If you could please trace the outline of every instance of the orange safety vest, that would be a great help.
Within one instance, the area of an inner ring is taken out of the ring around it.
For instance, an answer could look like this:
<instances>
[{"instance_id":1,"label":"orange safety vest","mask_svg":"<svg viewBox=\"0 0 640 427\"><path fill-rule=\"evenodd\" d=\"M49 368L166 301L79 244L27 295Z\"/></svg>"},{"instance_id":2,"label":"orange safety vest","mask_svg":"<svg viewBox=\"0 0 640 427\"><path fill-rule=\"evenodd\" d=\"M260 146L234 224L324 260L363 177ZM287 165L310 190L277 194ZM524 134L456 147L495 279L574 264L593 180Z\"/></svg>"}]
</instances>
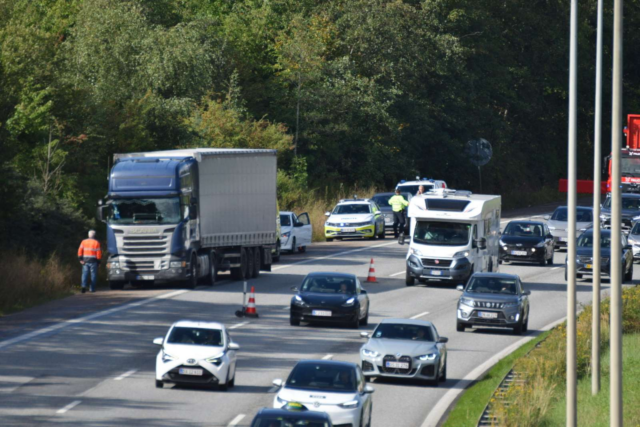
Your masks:
<instances>
[{"instance_id":1,"label":"orange safety vest","mask_svg":"<svg viewBox=\"0 0 640 427\"><path fill-rule=\"evenodd\" d=\"M78 250L78 256L81 261L89 262L98 261L102 259L102 253L101 249L100 244L97 240L93 239L86 239L82 241Z\"/></svg>"}]
</instances>

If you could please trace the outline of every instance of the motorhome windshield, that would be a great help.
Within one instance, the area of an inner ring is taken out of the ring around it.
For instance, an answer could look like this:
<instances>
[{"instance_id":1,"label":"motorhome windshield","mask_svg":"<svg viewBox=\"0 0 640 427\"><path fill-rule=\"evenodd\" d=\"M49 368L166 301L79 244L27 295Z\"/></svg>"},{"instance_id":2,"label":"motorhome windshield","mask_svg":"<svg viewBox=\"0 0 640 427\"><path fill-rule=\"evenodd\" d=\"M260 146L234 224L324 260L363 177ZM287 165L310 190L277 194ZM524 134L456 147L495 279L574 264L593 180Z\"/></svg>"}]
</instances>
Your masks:
<instances>
[{"instance_id":1,"label":"motorhome windshield","mask_svg":"<svg viewBox=\"0 0 640 427\"><path fill-rule=\"evenodd\" d=\"M418 221L416 224L413 237L413 241L421 244L443 246L463 246L468 244L470 236L471 224L450 222L432 221Z\"/></svg>"},{"instance_id":2,"label":"motorhome windshield","mask_svg":"<svg viewBox=\"0 0 640 427\"><path fill-rule=\"evenodd\" d=\"M179 198L175 197L172 198L156 198L144 199L140 198L130 199L113 199L110 204L110 208L107 217L108 224L120 225L137 224L172 224L179 223L181 219L181 212Z\"/></svg>"}]
</instances>

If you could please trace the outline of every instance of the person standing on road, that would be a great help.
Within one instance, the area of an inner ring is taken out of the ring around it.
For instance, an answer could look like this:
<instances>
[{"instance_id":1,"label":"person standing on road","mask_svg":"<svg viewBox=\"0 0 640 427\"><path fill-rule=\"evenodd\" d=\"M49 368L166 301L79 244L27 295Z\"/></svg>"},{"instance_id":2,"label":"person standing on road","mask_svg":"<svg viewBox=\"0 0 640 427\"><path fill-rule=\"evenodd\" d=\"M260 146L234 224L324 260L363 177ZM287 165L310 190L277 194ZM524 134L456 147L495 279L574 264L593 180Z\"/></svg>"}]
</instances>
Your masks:
<instances>
[{"instance_id":1,"label":"person standing on road","mask_svg":"<svg viewBox=\"0 0 640 427\"><path fill-rule=\"evenodd\" d=\"M398 229L399 227L400 233L404 233L405 221L404 214L404 210L409 204L401 194L400 189L396 188L394 196L389 199L388 203L392 208L394 219L393 227L394 235L397 238L399 235Z\"/></svg>"},{"instance_id":2,"label":"person standing on road","mask_svg":"<svg viewBox=\"0 0 640 427\"><path fill-rule=\"evenodd\" d=\"M79 260L82 265L82 280L81 284L82 288L82 293L86 292L87 283L90 277L91 282L90 287L90 292L95 292L97 277L97 270L102 257L102 253L100 243L95 239L96 233L93 229L88 232L88 238L82 241L78 250L78 256Z\"/></svg>"}]
</instances>

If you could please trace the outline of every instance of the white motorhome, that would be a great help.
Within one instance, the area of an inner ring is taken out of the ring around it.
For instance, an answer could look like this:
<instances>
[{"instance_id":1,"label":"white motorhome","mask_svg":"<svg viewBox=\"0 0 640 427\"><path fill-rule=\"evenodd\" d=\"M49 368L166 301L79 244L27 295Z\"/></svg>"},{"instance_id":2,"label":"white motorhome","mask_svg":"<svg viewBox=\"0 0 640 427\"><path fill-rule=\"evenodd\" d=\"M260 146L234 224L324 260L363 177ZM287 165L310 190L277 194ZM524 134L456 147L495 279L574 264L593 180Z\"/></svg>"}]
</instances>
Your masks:
<instances>
[{"instance_id":1,"label":"white motorhome","mask_svg":"<svg viewBox=\"0 0 640 427\"><path fill-rule=\"evenodd\" d=\"M412 197L407 214L411 220L410 233L411 239L406 261L406 286L413 286L417 278L421 283L433 279L451 282L455 284L465 283L474 272L492 272L498 270L501 205L501 197L494 195L476 195L469 192L446 189L429 191L426 195Z\"/></svg>"}]
</instances>

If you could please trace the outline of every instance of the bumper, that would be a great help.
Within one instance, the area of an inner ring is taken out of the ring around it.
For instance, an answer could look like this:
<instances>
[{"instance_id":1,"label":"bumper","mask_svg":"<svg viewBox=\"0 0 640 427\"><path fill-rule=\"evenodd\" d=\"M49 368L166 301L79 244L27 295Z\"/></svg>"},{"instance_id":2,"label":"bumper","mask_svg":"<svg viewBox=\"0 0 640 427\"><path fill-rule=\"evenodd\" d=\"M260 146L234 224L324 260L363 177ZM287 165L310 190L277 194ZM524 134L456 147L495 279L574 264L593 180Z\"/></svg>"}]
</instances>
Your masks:
<instances>
[{"instance_id":1,"label":"bumper","mask_svg":"<svg viewBox=\"0 0 640 427\"><path fill-rule=\"evenodd\" d=\"M333 426L348 425L355 427L360 425L360 415L362 411L361 405L356 406L358 407L348 409L340 407L336 405L320 405L319 407L315 407L312 403L301 403L304 405L311 411L315 411L324 412L329 415ZM278 401L278 395L274 399L273 407L279 409L283 408L286 404Z\"/></svg>"},{"instance_id":2,"label":"bumper","mask_svg":"<svg viewBox=\"0 0 640 427\"><path fill-rule=\"evenodd\" d=\"M421 260L413 254L407 260L407 270L410 276L420 279L433 279L456 282L465 282L472 273L469 261L465 258L459 260L455 260L450 267L442 267L424 266Z\"/></svg>"},{"instance_id":3,"label":"bumper","mask_svg":"<svg viewBox=\"0 0 640 427\"><path fill-rule=\"evenodd\" d=\"M108 270L108 281L121 281L126 282L143 280L143 281L166 282L186 281L190 276L189 268L170 268L168 269L155 271L141 272L136 272L114 269Z\"/></svg>"},{"instance_id":4,"label":"bumper","mask_svg":"<svg viewBox=\"0 0 640 427\"><path fill-rule=\"evenodd\" d=\"M434 380L438 378L440 362L440 358L438 357L432 361L421 361L414 358L411 361L411 367L407 370L389 369L384 367L384 356L379 356L375 358L366 357L361 354L361 366L364 376L371 378L379 377L400 378L422 380Z\"/></svg>"},{"instance_id":5,"label":"bumper","mask_svg":"<svg viewBox=\"0 0 640 427\"><path fill-rule=\"evenodd\" d=\"M500 260L506 261L525 262L534 262L539 263L544 259L545 255L545 248L524 248L519 250L510 248L504 249L506 248L501 247L499 252L500 256ZM515 252L526 253L523 255L516 255L512 253Z\"/></svg>"},{"instance_id":6,"label":"bumper","mask_svg":"<svg viewBox=\"0 0 640 427\"><path fill-rule=\"evenodd\" d=\"M499 310L491 309L473 308L458 304L457 313L457 320L462 323L469 325L489 327L514 327L520 320L520 307L517 306L512 308L511 307ZM496 314L494 318L482 317L481 313L494 313Z\"/></svg>"},{"instance_id":7,"label":"bumper","mask_svg":"<svg viewBox=\"0 0 640 427\"><path fill-rule=\"evenodd\" d=\"M185 365L180 361L162 362L161 357L158 356L156 362L156 380L162 381L166 383L181 384L187 384L216 385L227 381L229 368L230 364L227 357L223 357L223 362L219 367L212 364L202 361L197 365ZM184 375L179 372L182 368L193 369L202 369L202 375Z\"/></svg>"},{"instance_id":8,"label":"bumper","mask_svg":"<svg viewBox=\"0 0 640 427\"><path fill-rule=\"evenodd\" d=\"M353 307L347 308L337 308L333 307L329 308L325 307L301 307L296 305L292 305L290 311L291 318L297 320L311 322L343 323L355 322L358 318L358 309ZM331 316L321 316L313 315L313 310L331 311Z\"/></svg>"},{"instance_id":9,"label":"bumper","mask_svg":"<svg viewBox=\"0 0 640 427\"><path fill-rule=\"evenodd\" d=\"M348 237L373 237L375 234L375 226L372 224L367 226L359 227L335 227L325 226L325 238Z\"/></svg>"}]
</instances>

